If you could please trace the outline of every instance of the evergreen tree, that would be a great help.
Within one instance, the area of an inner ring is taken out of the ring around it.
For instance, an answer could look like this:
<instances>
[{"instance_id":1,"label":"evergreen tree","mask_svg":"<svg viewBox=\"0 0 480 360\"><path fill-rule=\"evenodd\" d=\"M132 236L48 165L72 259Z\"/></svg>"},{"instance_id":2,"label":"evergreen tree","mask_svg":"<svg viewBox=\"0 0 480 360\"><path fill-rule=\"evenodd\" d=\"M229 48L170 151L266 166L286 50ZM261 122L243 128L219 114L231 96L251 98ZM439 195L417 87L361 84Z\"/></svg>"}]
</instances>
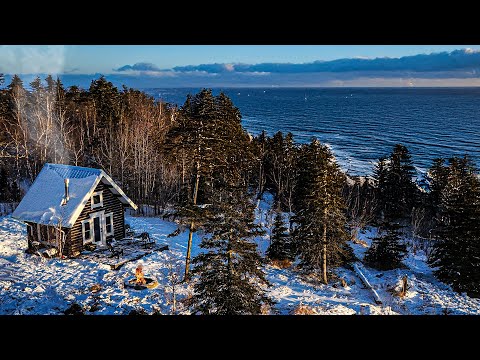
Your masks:
<instances>
[{"instance_id":1,"label":"evergreen tree","mask_svg":"<svg viewBox=\"0 0 480 360\"><path fill-rule=\"evenodd\" d=\"M377 217L383 220L385 216L386 204L392 200L387 198L387 187L388 165L388 161L386 157L381 157L375 165L374 170L374 178L376 182L376 187L377 209Z\"/></svg>"},{"instance_id":2,"label":"evergreen tree","mask_svg":"<svg viewBox=\"0 0 480 360\"><path fill-rule=\"evenodd\" d=\"M12 77L12 79L9 85L8 84L8 88L10 91L14 91L16 89L20 89L24 90L23 86L23 82L20 77L16 74Z\"/></svg>"},{"instance_id":3,"label":"evergreen tree","mask_svg":"<svg viewBox=\"0 0 480 360\"><path fill-rule=\"evenodd\" d=\"M10 201L17 202L18 202L21 200L22 194L20 189L16 181L12 181L10 188Z\"/></svg>"},{"instance_id":4,"label":"evergreen tree","mask_svg":"<svg viewBox=\"0 0 480 360\"><path fill-rule=\"evenodd\" d=\"M379 212L380 216L387 220L393 220L409 216L414 205L417 189L413 179L415 173L415 169L409 151L404 145L396 144L392 152L388 158L380 158L374 170L374 174L377 184L378 191L377 196L379 203Z\"/></svg>"},{"instance_id":5,"label":"evergreen tree","mask_svg":"<svg viewBox=\"0 0 480 360\"><path fill-rule=\"evenodd\" d=\"M206 234L202 239L200 247L205 250L195 257L192 262L194 266L192 273L198 275L198 282L194 284L193 312L204 314L231 315L260 314L263 303L270 305L274 304L259 285L269 286L262 269L263 260L258 253L253 237L261 235L262 231L254 223L254 206L246 195L246 187L226 181L223 189L218 189L212 197L212 205L208 207L208 214L204 227Z\"/></svg>"},{"instance_id":6,"label":"evergreen tree","mask_svg":"<svg viewBox=\"0 0 480 360\"><path fill-rule=\"evenodd\" d=\"M31 83L30 81L30 86L34 95L36 93L38 94L39 92L40 94L43 89L43 88L40 77L38 76L36 76L34 80Z\"/></svg>"},{"instance_id":7,"label":"evergreen tree","mask_svg":"<svg viewBox=\"0 0 480 360\"><path fill-rule=\"evenodd\" d=\"M320 144L315 138L310 144L303 146L299 166L299 186L296 207L297 211L293 219L296 225L294 232L294 237L303 269L310 271L321 271L324 283L328 283L327 269L331 269L350 261L353 257L352 249L348 244L349 237L345 215L345 204L342 195L342 190L345 178L334 158L332 152L325 146Z\"/></svg>"},{"instance_id":8,"label":"evergreen tree","mask_svg":"<svg viewBox=\"0 0 480 360\"><path fill-rule=\"evenodd\" d=\"M45 78L46 86L46 90L50 93L54 93L56 89L56 82L53 78L51 74L50 74Z\"/></svg>"},{"instance_id":9,"label":"evergreen tree","mask_svg":"<svg viewBox=\"0 0 480 360\"><path fill-rule=\"evenodd\" d=\"M0 202L6 202L10 200L10 189L7 172L5 168L1 167L0 170Z\"/></svg>"},{"instance_id":10,"label":"evergreen tree","mask_svg":"<svg viewBox=\"0 0 480 360\"><path fill-rule=\"evenodd\" d=\"M433 181L432 185L435 191L439 191L440 201L435 232L438 238L434 244L434 248L429 259L429 263L436 268L434 272L439 279L451 285L454 290L461 292L465 292L471 296L480 297L480 182L475 164L466 156L462 158L454 157L449 159L448 166L439 161L435 163L432 169Z\"/></svg>"},{"instance_id":11,"label":"evergreen tree","mask_svg":"<svg viewBox=\"0 0 480 360\"><path fill-rule=\"evenodd\" d=\"M409 215L414 204L416 186L413 180L413 176L415 175L415 170L411 156L408 150L404 145L396 144L390 157L390 164L389 181L391 185L391 191L399 196L391 196L396 202L392 204L393 206L391 210L393 217L398 216L407 216Z\"/></svg>"},{"instance_id":12,"label":"evergreen tree","mask_svg":"<svg viewBox=\"0 0 480 360\"><path fill-rule=\"evenodd\" d=\"M294 201L294 197L298 181L297 174L298 148L294 141L293 135L290 131L285 137L284 145L284 168L285 166L284 175L284 186L283 197L279 200L281 200L281 205L284 205L286 210L289 212L293 212Z\"/></svg>"},{"instance_id":13,"label":"evergreen tree","mask_svg":"<svg viewBox=\"0 0 480 360\"><path fill-rule=\"evenodd\" d=\"M181 171L190 176L185 180L182 193L191 196L182 200L177 209L177 214L190 223L185 272L185 278L188 279L189 266L193 233L196 225L201 225L204 216L198 205L210 204L217 188L229 173L233 172L241 186L247 186L249 173L254 160L248 135L241 125L241 114L224 92L214 97L211 89L204 89L194 96L189 96L180 111L178 122L167 134L166 149L171 150L171 156L181 156L185 163Z\"/></svg>"},{"instance_id":14,"label":"evergreen tree","mask_svg":"<svg viewBox=\"0 0 480 360\"><path fill-rule=\"evenodd\" d=\"M189 236L187 246L185 273L184 278L188 281L190 268L191 250L195 225L202 221L203 216L197 205L207 202L206 189L211 182L214 159L213 154L213 132L216 112L214 102L214 98L211 90L204 89L194 96L188 95L186 100L180 111L177 125L171 128L166 138L166 149L171 150L170 156L182 156L183 189L182 194L192 196L181 201L176 208L176 214L189 223ZM184 179L188 174L191 179Z\"/></svg>"},{"instance_id":15,"label":"evergreen tree","mask_svg":"<svg viewBox=\"0 0 480 360\"><path fill-rule=\"evenodd\" d=\"M406 245L401 243L401 236L399 232L401 226L397 223L384 222L378 229L379 233L376 237L372 239L372 244L365 254L365 262L370 266L380 270L389 270L401 267L402 265L402 261L405 257L407 253Z\"/></svg>"},{"instance_id":16,"label":"evergreen tree","mask_svg":"<svg viewBox=\"0 0 480 360\"><path fill-rule=\"evenodd\" d=\"M267 150L267 144L268 138L267 134L264 129L259 136L254 137L253 142L253 151L256 158L255 159L258 164L257 170L255 176L256 183L253 185L257 187L257 199L261 199L263 195L266 181L265 167Z\"/></svg>"},{"instance_id":17,"label":"evergreen tree","mask_svg":"<svg viewBox=\"0 0 480 360\"><path fill-rule=\"evenodd\" d=\"M272 260L294 260L294 252L292 248L292 243L291 243L289 234L287 232L287 228L284 221L283 215L279 207L277 207L275 213L274 221L273 226L271 232L270 240L270 244L266 252L267 257Z\"/></svg>"},{"instance_id":18,"label":"evergreen tree","mask_svg":"<svg viewBox=\"0 0 480 360\"><path fill-rule=\"evenodd\" d=\"M433 165L429 170L427 175L429 182L429 191L428 195L429 199L429 203L435 213L438 209L441 203L441 195L448 183L449 168L445 164L445 159L441 158L433 159Z\"/></svg>"}]
</instances>

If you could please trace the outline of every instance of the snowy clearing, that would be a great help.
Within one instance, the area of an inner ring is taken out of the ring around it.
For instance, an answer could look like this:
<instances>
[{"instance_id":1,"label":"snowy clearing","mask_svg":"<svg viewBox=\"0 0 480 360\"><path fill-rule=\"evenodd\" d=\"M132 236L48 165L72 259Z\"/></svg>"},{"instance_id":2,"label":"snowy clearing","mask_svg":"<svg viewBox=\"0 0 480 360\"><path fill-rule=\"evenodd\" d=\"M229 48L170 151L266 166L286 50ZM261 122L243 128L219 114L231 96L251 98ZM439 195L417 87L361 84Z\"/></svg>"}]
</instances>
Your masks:
<instances>
[{"instance_id":1,"label":"snowy clearing","mask_svg":"<svg viewBox=\"0 0 480 360\"><path fill-rule=\"evenodd\" d=\"M172 237L166 236L178 228L176 223L153 218L127 216L126 221L138 232L148 231L157 242L169 244L169 250L150 254L139 260L128 263L119 270L111 270L108 266L84 259L59 260L42 258L38 256L26 254L26 226L10 216L0 217L0 314L61 314L75 302L85 309L85 314L128 314L133 310L165 314L172 314L172 290L168 274L170 268L174 268L182 279L188 232ZM362 271L383 302L380 306L376 304L371 290L365 287L356 273L352 270L342 268L337 271L339 278L343 278L347 285L343 288L338 280L327 286L301 276L293 268L281 269L268 265L266 269L267 277L272 284L269 293L276 302L271 314L290 314L294 313L325 314L357 315L366 314L480 314L480 300L456 293L446 285L436 280L426 262L425 255L409 256L404 262L409 268L386 271L378 271L362 265ZM124 288L123 282L133 277L137 264L143 264L145 275L154 275L160 284L157 288L144 291ZM189 309L183 306L182 299L188 298L193 289L192 285L178 284L177 289L177 314L190 314ZM261 223L268 225L271 220L267 212L269 205L262 200L256 215ZM394 294L405 274L408 278L409 289L403 300ZM268 246L268 235L257 239L262 254ZM198 254L200 238L196 233L193 238L192 255ZM353 244L356 255L362 260L366 248L359 245ZM369 243L375 229L361 233L361 239Z\"/></svg>"}]
</instances>

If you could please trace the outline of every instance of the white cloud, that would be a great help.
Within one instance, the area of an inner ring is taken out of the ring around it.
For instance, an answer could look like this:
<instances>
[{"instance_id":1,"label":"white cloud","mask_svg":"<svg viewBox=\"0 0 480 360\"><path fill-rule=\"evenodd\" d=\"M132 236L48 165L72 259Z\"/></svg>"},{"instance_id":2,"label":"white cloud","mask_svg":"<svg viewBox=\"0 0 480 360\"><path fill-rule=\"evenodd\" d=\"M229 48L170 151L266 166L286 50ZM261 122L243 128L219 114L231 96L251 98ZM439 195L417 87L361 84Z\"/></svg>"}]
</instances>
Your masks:
<instances>
[{"instance_id":1,"label":"white cloud","mask_svg":"<svg viewBox=\"0 0 480 360\"><path fill-rule=\"evenodd\" d=\"M123 74L126 76L141 76L143 75L153 77L176 77L177 75L175 72L171 71L148 71L128 70L130 71L125 71Z\"/></svg>"},{"instance_id":2,"label":"white cloud","mask_svg":"<svg viewBox=\"0 0 480 360\"><path fill-rule=\"evenodd\" d=\"M63 73L65 65L65 46L61 45L6 45L0 47L0 72L11 74L28 74L35 73L58 74Z\"/></svg>"},{"instance_id":3,"label":"white cloud","mask_svg":"<svg viewBox=\"0 0 480 360\"><path fill-rule=\"evenodd\" d=\"M466 54L469 54L476 53L480 52L479 50L477 50L470 48L466 48L464 49L463 49Z\"/></svg>"},{"instance_id":4,"label":"white cloud","mask_svg":"<svg viewBox=\"0 0 480 360\"><path fill-rule=\"evenodd\" d=\"M242 76L264 76L272 74L269 72L263 72L255 71L253 72L239 72L238 74Z\"/></svg>"}]
</instances>

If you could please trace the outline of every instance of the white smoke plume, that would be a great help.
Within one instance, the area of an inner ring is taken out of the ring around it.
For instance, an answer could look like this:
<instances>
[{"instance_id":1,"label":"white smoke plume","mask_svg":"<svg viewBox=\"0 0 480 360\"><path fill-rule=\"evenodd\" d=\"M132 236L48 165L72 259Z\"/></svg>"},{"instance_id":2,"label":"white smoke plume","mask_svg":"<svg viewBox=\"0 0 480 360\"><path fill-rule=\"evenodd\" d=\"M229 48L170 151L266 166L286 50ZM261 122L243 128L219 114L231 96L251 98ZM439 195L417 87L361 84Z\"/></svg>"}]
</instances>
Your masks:
<instances>
[{"instance_id":1,"label":"white smoke plume","mask_svg":"<svg viewBox=\"0 0 480 360\"><path fill-rule=\"evenodd\" d=\"M65 46L61 45L0 45L0 72L7 74L34 74L39 73L56 75L64 72L65 62L65 55L66 51Z\"/></svg>"}]
</instances>

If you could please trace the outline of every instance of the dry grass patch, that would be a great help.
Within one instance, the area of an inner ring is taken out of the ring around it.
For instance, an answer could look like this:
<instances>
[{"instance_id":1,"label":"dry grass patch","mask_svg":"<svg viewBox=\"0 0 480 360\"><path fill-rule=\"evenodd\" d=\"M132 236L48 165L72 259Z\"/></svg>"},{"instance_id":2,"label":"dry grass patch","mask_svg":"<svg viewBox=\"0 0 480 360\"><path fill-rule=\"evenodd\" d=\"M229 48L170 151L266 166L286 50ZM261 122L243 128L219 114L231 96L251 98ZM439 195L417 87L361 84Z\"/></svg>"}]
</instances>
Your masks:
<instances>
[{"instance_id":1,"label":"dry grass patch","mask_svg":"<svg viewBox=\"0 0 480 360\"><path fill-rule=\"evenodd\" d=\"M317 315L318 313L314 307L308 305L300 304L290 311L290 314L293 315Z\"/></svg>"},{"instance_id":2,"label":"dry grass patch","mask_svg":"<svg viewBox=\"0 0 480 360\"><path fill-rule=\"evenodd\" d=\"M279 260L275 259L270 261L271 266L281 269L290 268L292 264L292 261L288 260L289 259Z\"/></svg>"}]
</instances>

